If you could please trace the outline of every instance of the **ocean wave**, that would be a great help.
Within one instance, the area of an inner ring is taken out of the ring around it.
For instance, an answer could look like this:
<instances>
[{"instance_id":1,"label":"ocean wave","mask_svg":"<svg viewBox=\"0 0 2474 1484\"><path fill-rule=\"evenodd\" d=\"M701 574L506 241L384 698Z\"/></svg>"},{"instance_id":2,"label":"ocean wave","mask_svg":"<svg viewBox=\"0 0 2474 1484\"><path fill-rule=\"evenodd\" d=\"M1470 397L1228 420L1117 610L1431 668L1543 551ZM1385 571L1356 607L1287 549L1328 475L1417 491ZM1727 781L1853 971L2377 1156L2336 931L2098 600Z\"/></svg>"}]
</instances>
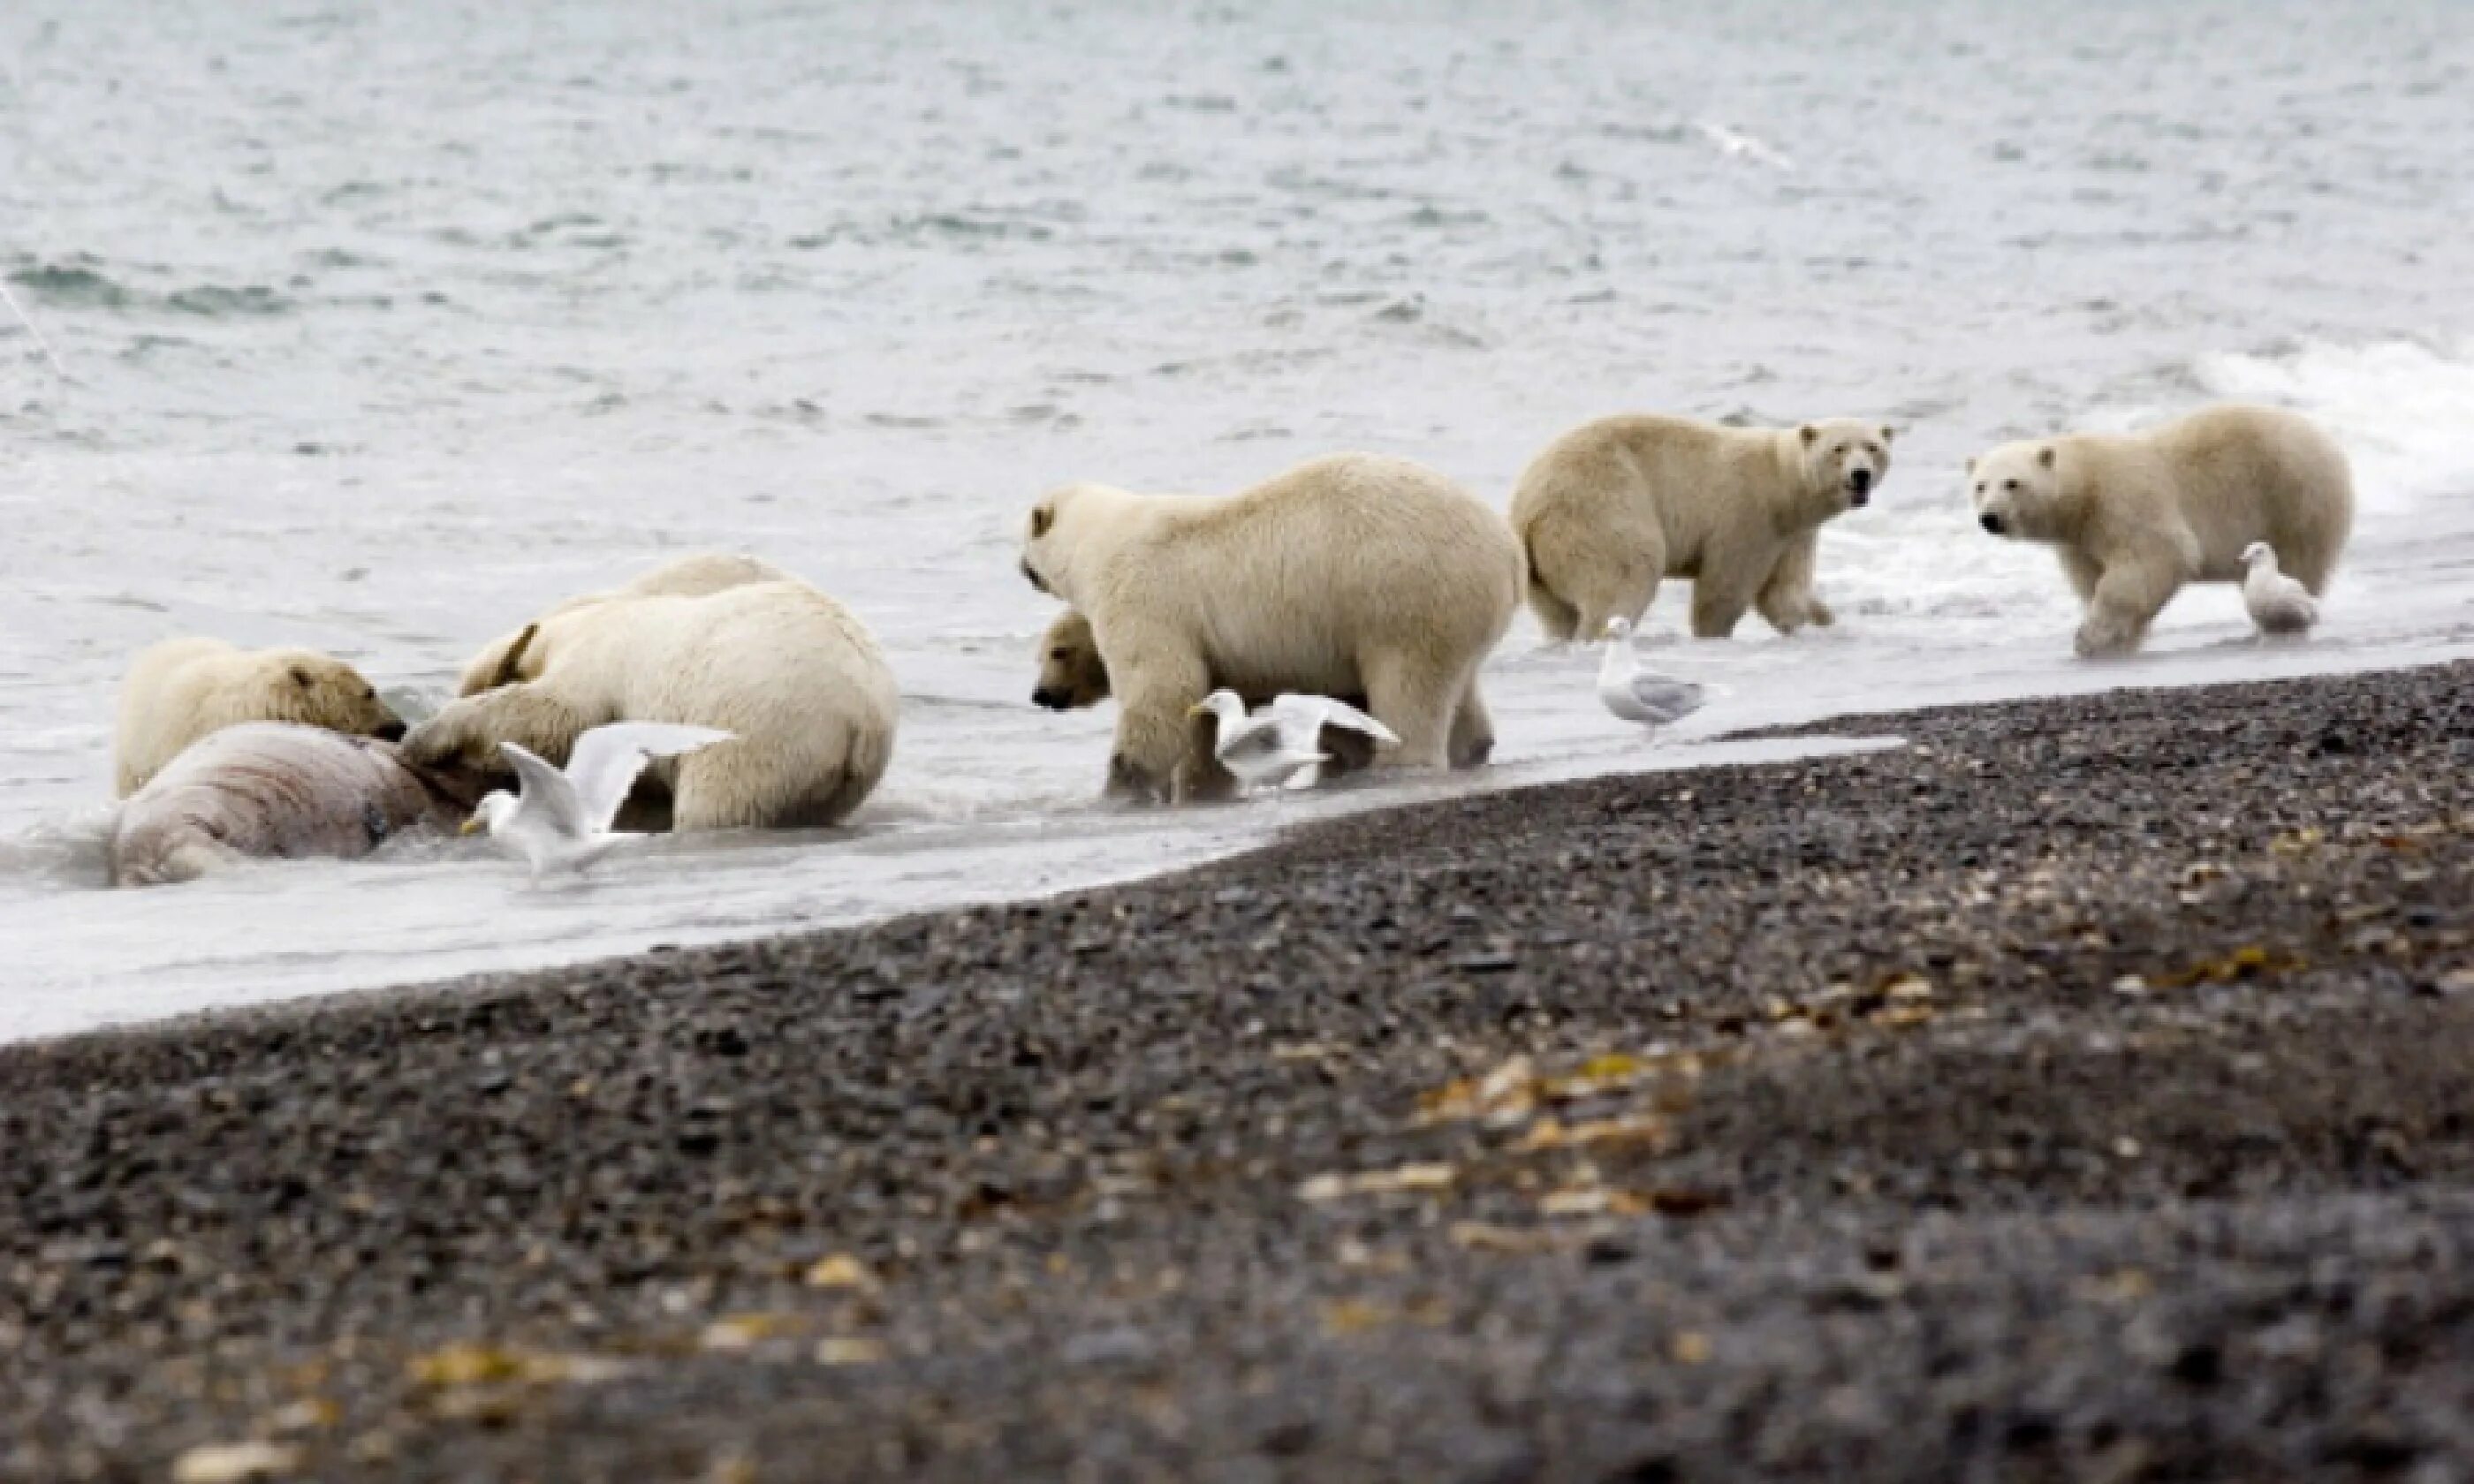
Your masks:
<instances>
[{"instance_id":1,"label":"ocean wave","mask_svg":"<svg viewBox=\"0 0 2474 1484\"><path fill-rule=\"evenodd\" d=\"M2355 466L2358 488L2365 504L2394 507L2432 497L2474 494L2474 340L2446 350L2401 339L2350 345L2320 341L2300 342L2264 353L2205 355L2193 366L2198 384L2213 395L2284 405L2321 420L2344 445Z\"/></svg>"}]
</instances>

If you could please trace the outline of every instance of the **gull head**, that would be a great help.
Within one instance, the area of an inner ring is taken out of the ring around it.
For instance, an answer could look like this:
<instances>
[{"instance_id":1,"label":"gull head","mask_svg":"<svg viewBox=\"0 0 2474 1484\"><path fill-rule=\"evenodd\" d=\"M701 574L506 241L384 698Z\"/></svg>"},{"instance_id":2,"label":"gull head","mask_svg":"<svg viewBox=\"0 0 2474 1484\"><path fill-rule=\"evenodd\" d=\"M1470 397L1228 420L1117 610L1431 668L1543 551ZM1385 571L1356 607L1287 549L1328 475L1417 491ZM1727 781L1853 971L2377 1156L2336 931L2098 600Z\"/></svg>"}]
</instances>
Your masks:
<instances>
[{"instance_id":1,"label":"gull head","mask_svg":"<svg viewBox=\"0 0 2474 1484\"><path fill-rule=\"evenodd\" d=\"M2256 568L2264 562L2273 566L2276 559L2272 547L2265 541L2253 541L2244 548L2241 555L2241 561L2245 568Z\"/></svg>"},{"instance_id":2,"label":"gull head","mask_svg":"<svg viewBox=\"0 0 2474 1484\"><path fill-rule=\"evenodd\" d=\"M1242 698L1232 690L1225 688L1212 692L1201 703L1189 708L1188 718L1197 718L1206 713L1216 715L1224 724L1244 720L1248 714Z\"/></svg>"},{"instance_id":3,"label":"gull head","mask_svg":"<svg viewBox=\"0 0 2474 1484\"><path fill-rule=\"evenodd\" d=\"M459 832L468 835L486 831L495 835L513 815L518 807L518 801L514 795L502 790L490 792L479 800L471 818L464 823Z\"/></svg>"}]
</instances>

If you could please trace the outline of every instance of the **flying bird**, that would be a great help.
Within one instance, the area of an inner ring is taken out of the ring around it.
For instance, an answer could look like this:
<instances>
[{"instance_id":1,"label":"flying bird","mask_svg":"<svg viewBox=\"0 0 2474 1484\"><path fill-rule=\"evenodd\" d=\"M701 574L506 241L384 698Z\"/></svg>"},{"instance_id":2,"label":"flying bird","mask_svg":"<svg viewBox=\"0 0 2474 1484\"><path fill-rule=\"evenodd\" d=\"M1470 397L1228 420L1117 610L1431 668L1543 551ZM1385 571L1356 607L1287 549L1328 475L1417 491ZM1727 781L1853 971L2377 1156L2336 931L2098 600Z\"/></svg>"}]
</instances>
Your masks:
<instances>
[{"instance_id":1,"label":"flying bird","mask_svg":"<svg viewBox=\"0 0 2474 1484\"><path fill-rule=\"evenodd\" d=\"M2300 581L2281 573L2273 548L2265 541L2253 541L2241 554L2246 572L2242 586L2245 607L2260 634L2273 636L2302 635L2318 621L2317 600Z\"/></svg>"},{"instance_id":2,"label":"flying bird","mask_svg":"<svg viewBox=\"0 0 2474 1484\"><path fill-rule=\"evenodd\" d=\"M564 772L515 742L500 743L499 751L516 771L520 792L494 791L481 799L462 832L487 831L502 849L526 859L535 881L551 870L582 871L615 848L640 836L614 831L611 826L643 767L653 758L680 755L734 737L732 732L704 727L660 723L616 723L591 729L578 735Z\"/></svg>"},{"instance_id":3,"label":"flying bird","mask_svg":"<svg viewBox=\"0 0 2474 1484\"><path fill-rule=\"evenodd\" d=\"M1277 695L1264 710L1249 716L1244 701L1235 691L1222 688L1190 710L1189 716L1212 715L1216 720L1213 755L1245 789L1283 785L1306 769L1331 761L1334 755L1370 757L1373 750L1399 746L1399 738L1380 721L1353 706L1329 697L1288 693Z\"/></svg>"},{"instance_id":4,"label":"flying bird","mask_svg":"<svg viewBox=\"0 0 2474 1484\"><path fill-rule=\"evenodd\" d=\"M1606 653L1597 679L1597 695L1609 711L1620 719L1652 727L1667 726L1700 709L1708 697L1706 686L1642 669L1633 649L1631 622L1619 617L1609 619L1605 634Z\"/></svg>"}]
</instances>

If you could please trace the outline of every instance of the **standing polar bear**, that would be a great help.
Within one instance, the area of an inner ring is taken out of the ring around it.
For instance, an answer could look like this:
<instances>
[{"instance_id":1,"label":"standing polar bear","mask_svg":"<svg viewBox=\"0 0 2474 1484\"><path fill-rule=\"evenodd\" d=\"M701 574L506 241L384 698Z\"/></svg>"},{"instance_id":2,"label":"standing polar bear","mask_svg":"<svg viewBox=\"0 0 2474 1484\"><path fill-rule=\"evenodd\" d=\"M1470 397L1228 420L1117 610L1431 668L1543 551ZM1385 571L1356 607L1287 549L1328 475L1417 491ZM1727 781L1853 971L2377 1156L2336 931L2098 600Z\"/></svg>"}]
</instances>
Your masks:
<instances>
[{"instance_id":1,"label":"standing polar bear","mask_svg":"<svg viewBox=\"0 0 2474 1484\"><path fill-rule=\"evenodd\" d=\"M2003 444L1969 463L1971 497L1980 524L1990 535L2050 544L2086 609L2074 644L2082 657L2122 653L2137 648L2154 617L2186 582L2241 582L2246 573L2241 555L2254 540L2268 543L2283 568L2317 596L2334 570L2350 531L2355 498L2347 460L2326 434L2301 416L2271 408L2227 404L2131 436L2084 434Z\"/></svg>"},{"instance_id":2,"label":"standing polar bear","mask_svg":"<svg viewBox=\"0 0 2474 1484\"><path fill-rule=\"evenodd\" d=\"M1404 460L1352 453L1315 460L1244 491L1221 497L1145 494L1079 483L1041 499L1031 513L1021 562L1029 580L1086 616L1106 681L1121 706L1107 785L1110 794L1185 800L1220 792L1222 775L1189 753L1189 710L1218 686L1255 696L1286 691L1367 697L1368 708L1402 739L1384 763L1442 768L1450 757L1483 757L1492 730L1477 686L1477 667L1505 633L1523 587L1520 549L1499 516L1438 473Z\"/></svg>"},{"instance_id":3,"label":"standing polar bear","mask_svg":"<svg viewBox=\"0 0 2474 1484\"><path fill-rule=\"evenodd\" d=\"M1691 630L1697 637L1727 637L1751 607L1782 633L1834 620L1813 590L1818 530L1828 519L1867 503L1889 470L1891 427L1844 418L1782 429L1734 428L1666 417L1623 416L1588 423L1552 443L1521 475L1511 507L1511 522L1527 553L1530 603L1551 639L1595 641L1613 617L1637 625L1664 577L1689 578L1693 584Z\"/></svg>"},{"instance_id":4,"label":"standing polar bear","mask_svg":"<svg viewBox=\"0 0 2474 1484\"><path fill-rule=\"evenodd\" d=\"M403 724L356 670L337 658L307 649L243 650L215 638L193 636L163 641L139 653L122 688L115 733L114 784L117 798L133 796L187 746L219 730L250 722L290 722L351 734L395 739L403 735Z\"/></svg>"},{"instance_id":5,"label":"standing polar bear","mask_svg":"<svg viewBox=\"0 0 2474 1484\"><path fill-rule=\"evenodd\" d=\"M670 795L669 827L682 831L745 827L802 827L837 824L872 792L890 761L899 698L891 673L868 632L839 603L799 581L778 580L746 583L702 593L621 590L554 611L509 640L496 666L500 674L529 675L453 701L404 738L403 754L415 766L457 768L504 777L498 745L513 741L562 766L581 731L613 721L656 721L712 727L731 731L735 739L649 766L646 775ZM551 640L537 669L527 656L545 635Z\"/></svg>"}]
</instances>

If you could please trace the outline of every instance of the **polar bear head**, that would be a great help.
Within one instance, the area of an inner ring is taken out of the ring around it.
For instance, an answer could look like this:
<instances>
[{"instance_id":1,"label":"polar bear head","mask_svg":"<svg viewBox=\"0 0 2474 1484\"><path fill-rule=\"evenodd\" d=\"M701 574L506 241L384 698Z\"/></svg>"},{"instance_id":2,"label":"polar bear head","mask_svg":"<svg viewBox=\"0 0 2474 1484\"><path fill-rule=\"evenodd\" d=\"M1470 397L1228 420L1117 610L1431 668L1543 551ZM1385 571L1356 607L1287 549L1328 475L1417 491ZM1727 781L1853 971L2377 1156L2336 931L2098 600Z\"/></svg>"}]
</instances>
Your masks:
<instances>
[{"instance_id":1,"label":"polar bear head","mask_svg":"<svg viewBox=\"0 0 2474 1484\"><path fill-rule=\"evenodd\" d=\"M306 649L269 650L254 657L255 692L252 713L263 719L286 721L339 732L393 740L403 736L404 722L379 698L371 683L352 666L332 657Z\"/></svg>"},{"instance_id":2,"label":"polar bear head","mask_svg":"<svg viewBox=\"0 0 2474 1484\"><path fill-rule=\"evenodd\" d=\"M1795 431L1807 491L1828 503L1828 515L1866 506L1888 473L1893 428L1852 419L1835 419L1803 424Z\"/></svg>"},{"instance_id":3,"label":"polar bear head","mask_svg":"<svg viewBox=\"0 0 2474 1484\"><path fill-rule=\"evenodd\" d=\"M1038 680L1031 698L1034 704L1055 711L1093 706L1110 695L1110 682L1088 619L1078 611L1068 610L1051 624L1041 637Z\"/></svg>"},{"instance_id":4,"label":"polar bear head","mask_svg":"<svg viewBox=\"0 0 2474 1484\"><path fill-rule=\"evenodd\" d=\"M2028 442L2005 443L1969 462L1967 467L1971 503L1982 529L1992 536L2032 540L2053 540L2064 537L2066 509L2060 456L2052 442Z\"/></svg>"},{"instance_id":5,"label":"polar bear head","mask_svg":"<svg viewBox=\"0 0 2474 1484\"><path fill-rule=\"evenodd\" d=\"M1098 558L1109 533L1128 529L1131 508L1144 498L1131 492L1091 483L1078 483L1050 493L1036 502L1028 518L1021 553L1021 571L1036 589L1077 604L1080 568Z\"/></svg>"}]
</instances>

